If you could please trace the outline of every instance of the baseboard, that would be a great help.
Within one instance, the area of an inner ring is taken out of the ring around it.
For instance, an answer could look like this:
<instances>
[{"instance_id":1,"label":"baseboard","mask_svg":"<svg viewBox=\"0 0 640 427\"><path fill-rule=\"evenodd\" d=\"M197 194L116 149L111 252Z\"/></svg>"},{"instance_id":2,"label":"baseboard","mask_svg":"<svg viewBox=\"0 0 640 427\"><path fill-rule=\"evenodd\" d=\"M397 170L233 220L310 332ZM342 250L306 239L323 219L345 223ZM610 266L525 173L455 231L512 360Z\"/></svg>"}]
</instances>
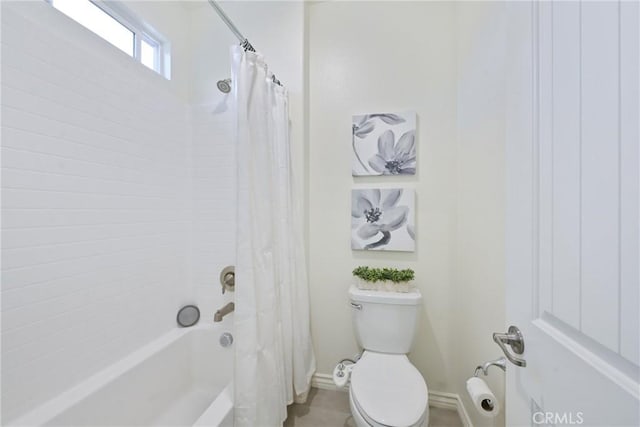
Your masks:
<instances>
[{"instance_id":1,"label":"baseboard","mask_svg":"<svg viewBox=\"0 0 640 427\"><path fill-rule=\"evenodd\" d=\"M458 410L458 398L457 394L451 393L442 392L434 391L429 391L429 405L438 408L453 410Z\"/></svg>"},{"instance_id":2,"label":"baseboard","mask_svg":"<svg viewBox=\"0 0 640 427\"><path fill-rule=\"evenodd\" d=\"M437 391L429 391L429 406L451 410L455 410L458 414L464 426L465 427L473 427L469 416L459 395L454 393L441 392Z\"/></svg>"},{"instance_id":3,"label":"baseboard","mask_svg":"<svg viewBox=\"0 0 640 427\"><path fill-rule=\"evenodd\" d=\"M465 427L473 427L469 416L465 408L459 395L452 393L433 391L429 391L429 405L434 407L452 410L456 411ZM331 375L317 373L313 375L310 386L321 389L348 392L348 386L341 388L337 387L334 383Z\"/></svg>"},{"instance_id":4,"label":"baseboard","mask_svg":"<svg viewBox=\"0 0 640 427\"><path fill-rule=\"evenodd\" d=\"M319 389L339 391L348 392L348 386L341 388L337 387L333 381L332 375L326 374L321 374L317 373L312 376L311 382L311 386Z\"/></svg>"}]
</instances>

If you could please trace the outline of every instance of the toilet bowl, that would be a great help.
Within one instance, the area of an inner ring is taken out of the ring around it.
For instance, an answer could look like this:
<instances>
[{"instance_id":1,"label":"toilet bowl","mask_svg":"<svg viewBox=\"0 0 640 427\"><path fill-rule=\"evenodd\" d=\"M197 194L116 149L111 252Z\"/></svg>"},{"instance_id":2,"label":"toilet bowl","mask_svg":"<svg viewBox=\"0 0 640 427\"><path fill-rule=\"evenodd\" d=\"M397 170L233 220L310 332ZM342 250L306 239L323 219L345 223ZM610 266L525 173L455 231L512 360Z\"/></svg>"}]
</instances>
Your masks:
<instances>
[{"instance_id":1,"label":"toilet bowl","mask_svg":"<svg viewBox=\"0 0 640 427\"><path fill-rule=\"evenodd\" d=\"M391 426L398 427L419 427L427 424L428 416L428 391L427 386L422 376L405 355L377 353L365 351L352 370L349 394L351 412L358 427L378 426L383 427Z\"/></svg>"},{"instance_id":2,"label":"toilet bowl","mask_svg":"<svg viewBox=\"0 0 640 427\"><path fill-rule=\"evenodd\" d=\"M415 366L409 360L406 354L410 351L418 324L418 314L422 299L421 294L416 290L406 293L362 290L352 286L349 290L349 296L355 333L358 342L365 351L351 370L349 397L352 415L358 427L416 427L428 425L428 390L426 382Z\"/></svg>"}]
</instances>

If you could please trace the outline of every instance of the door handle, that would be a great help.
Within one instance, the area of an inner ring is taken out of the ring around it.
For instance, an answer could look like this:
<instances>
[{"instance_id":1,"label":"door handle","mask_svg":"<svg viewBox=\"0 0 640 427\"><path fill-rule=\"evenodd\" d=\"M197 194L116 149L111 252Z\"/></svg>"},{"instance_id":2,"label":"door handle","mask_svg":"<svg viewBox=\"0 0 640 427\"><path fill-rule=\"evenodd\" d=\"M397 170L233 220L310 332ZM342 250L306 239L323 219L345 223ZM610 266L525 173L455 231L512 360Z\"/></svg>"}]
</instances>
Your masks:
<instances>
[{"instance_id":1,"label":"door handle","mask_svg":"<svg viewBox=\"0 0 640 427\"><path fill-rule=\"evenodd\" d=\"M350 302L350 306L355 309L360 310L362 310L362 306L361 304L353 303L355 302Z\"/></svg>"},{"instance_id":2,"label":"door handle","mask_svg":"<svg viewBox=\"0 0 640 427\"><path fill-rule=\"evenodd\" d=\"M526 360L515 356L506 348L507 344L515 354L523 354L525 346L523 337L521 332L517 327L512 325L509 328L507 333L493 333L493 339L500 347L509 361L515 365L521 367L526 367Z\"/></svg>"}]
</instances>

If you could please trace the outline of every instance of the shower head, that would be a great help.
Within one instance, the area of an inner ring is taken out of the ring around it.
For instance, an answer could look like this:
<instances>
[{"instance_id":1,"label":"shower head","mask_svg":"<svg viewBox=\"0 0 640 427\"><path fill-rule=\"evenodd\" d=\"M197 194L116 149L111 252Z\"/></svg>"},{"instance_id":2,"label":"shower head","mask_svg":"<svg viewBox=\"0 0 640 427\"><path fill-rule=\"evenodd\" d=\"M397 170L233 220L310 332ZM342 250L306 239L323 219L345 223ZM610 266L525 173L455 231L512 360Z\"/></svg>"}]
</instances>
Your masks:
<instances>
[{"instance_id":1,"label":"shower head","mask_svg":"<svg viewBox=\"0 0 640 427\"><path fill-rule=\"evenodd\" d=\"M229 78L230 79L219 80L217 83L217 87L221 92L225 93L225 94L230 92L231 90L231 79Z\"/></svg>"}]
</instances>

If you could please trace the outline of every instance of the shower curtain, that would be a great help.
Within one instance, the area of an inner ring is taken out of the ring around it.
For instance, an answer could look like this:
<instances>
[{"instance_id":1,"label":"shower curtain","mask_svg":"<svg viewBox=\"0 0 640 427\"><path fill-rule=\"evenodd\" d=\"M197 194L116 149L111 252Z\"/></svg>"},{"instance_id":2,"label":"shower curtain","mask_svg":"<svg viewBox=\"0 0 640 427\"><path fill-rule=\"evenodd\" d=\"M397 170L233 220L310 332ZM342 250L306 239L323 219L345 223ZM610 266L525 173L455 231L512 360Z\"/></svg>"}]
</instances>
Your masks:
<instances>
[{"instance_id":1,"label":"shower curtain","mask_svg":"<svg viewBox=\"0 0 640 427\"><path fill-rule=\"evenodd\" d=\"M240 47L232 47L232 81L235 98L237 150L237 254L234 326L235 342L234 390L235 426L276 426L282 424L287 415L286 406L294 401L305 401L315 369L315 359L310 336L308 288L302 230L302 214L298 197L294 194L290 153L290 131L287 90L274 83L262 56L252 52L246 52Z\"/></svg>"}]
</instances>

